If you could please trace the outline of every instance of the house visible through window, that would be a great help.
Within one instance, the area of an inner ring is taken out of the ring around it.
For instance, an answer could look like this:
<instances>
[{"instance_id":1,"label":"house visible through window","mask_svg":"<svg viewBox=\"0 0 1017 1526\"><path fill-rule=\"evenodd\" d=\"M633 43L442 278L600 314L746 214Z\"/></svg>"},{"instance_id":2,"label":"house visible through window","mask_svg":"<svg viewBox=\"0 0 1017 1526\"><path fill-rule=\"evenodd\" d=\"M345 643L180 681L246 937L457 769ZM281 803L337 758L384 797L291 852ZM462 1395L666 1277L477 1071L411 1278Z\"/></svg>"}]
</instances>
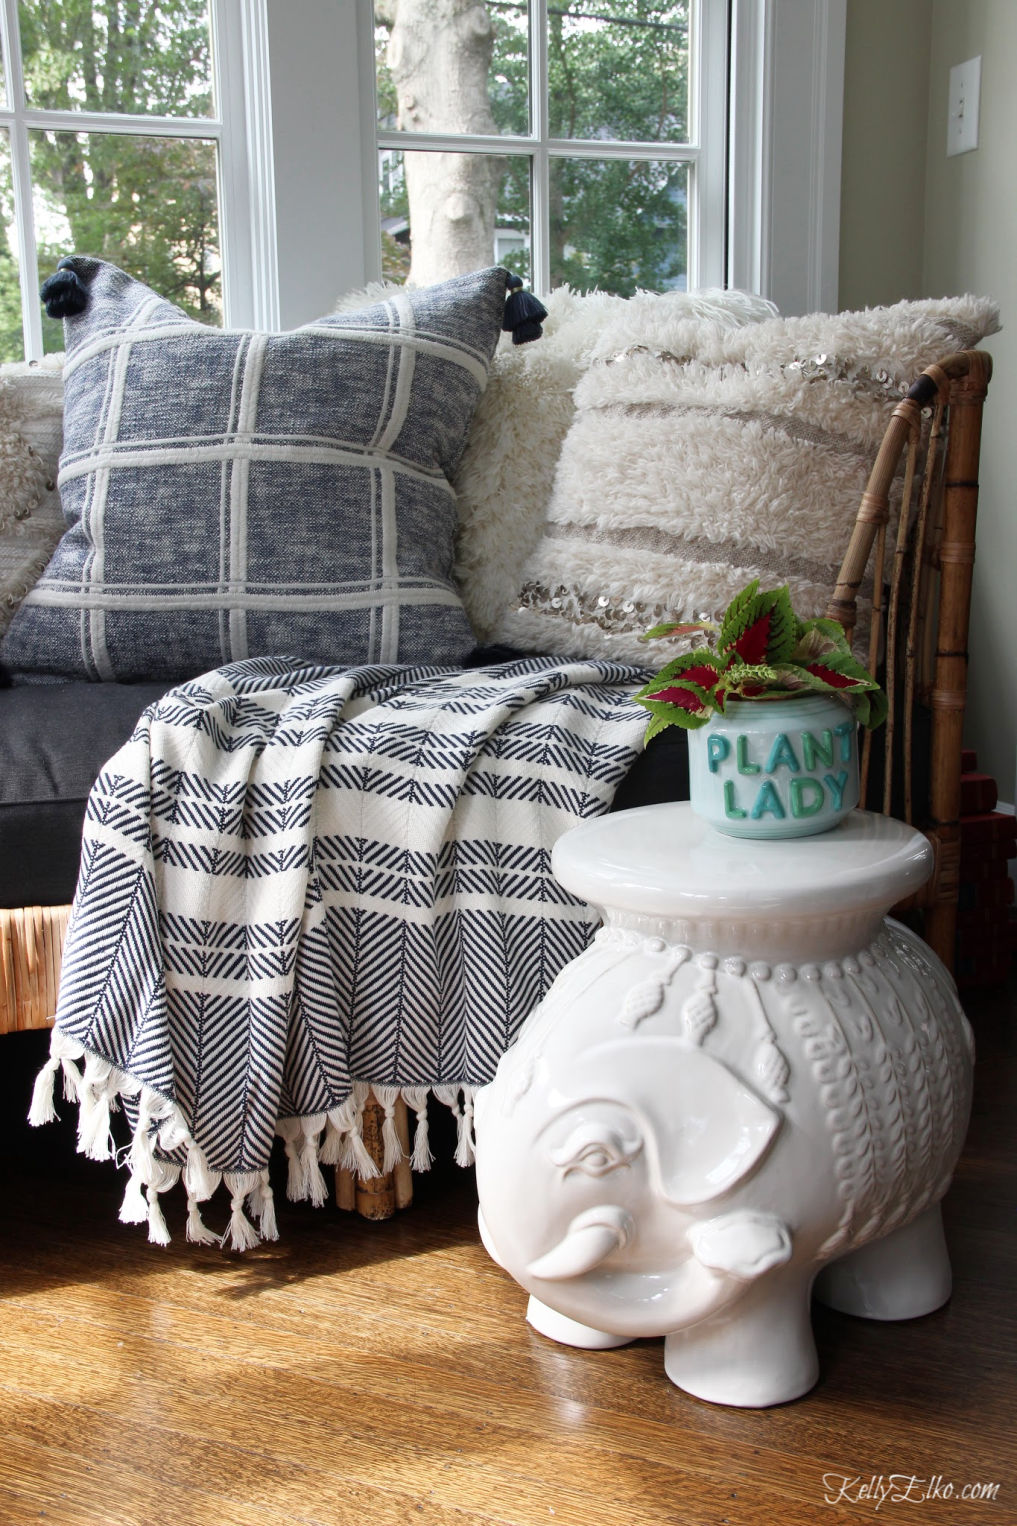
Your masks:
<instances>
[{"instance_id":1,"label":"house visible through window","mask_svg":"<svg viewBox=\"0 0 1017 1526\"><path fill-rule=\"evenodd\" d=\"M709 29L726 24L723 8L690 0L375 0L380 202L384 274L419 284L499 260L543 290L565 283L628 295L638 288L682 289L692 280L721 279L719 266L705 272L706 218L723 216L723 112L710 114L702 85Z\"/></svg>"}]
</instances>

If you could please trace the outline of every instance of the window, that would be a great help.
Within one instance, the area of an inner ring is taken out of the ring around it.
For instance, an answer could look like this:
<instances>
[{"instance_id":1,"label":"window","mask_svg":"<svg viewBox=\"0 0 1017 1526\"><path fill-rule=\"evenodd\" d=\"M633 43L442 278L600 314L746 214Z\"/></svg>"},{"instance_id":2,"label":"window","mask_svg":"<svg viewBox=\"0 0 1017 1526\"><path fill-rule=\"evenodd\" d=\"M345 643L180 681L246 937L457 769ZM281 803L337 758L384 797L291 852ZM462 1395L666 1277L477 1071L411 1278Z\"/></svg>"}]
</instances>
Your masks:
<instances>
[{"instance_id":1,"label":"window","mask_svg":"<svg viewBox=\"0 0 1017 1526\"><path fill-rule=\"evenodd\" d=\"M127 267L144 253L155 262L136 271L202 317L238 326L290 328L328 311L339 295L385 273L405 277L411 256L427 248L406 188L422 165L447 173L445 218L462 232L471 215L471 186L486 178L489 199L477 263L505 262L543 291L563 280L625 291L634 286L730 284L771 294L788 313L836 304L840 122L845 0L551 0L378 0L378 17L366 0L0 0L0 206L0 357L37 356L60 343L59 330L45 330L37 295L40 280L81 238ZM388 62L389 43L413 9L477 26L481 79L475 120L452 115L447 104L425 122L402 116L398 63ZM114 56L99 99L90 99L92 66L81 48L60 71L58 44L75 15ZM130 81L121 78L128 11L150 26ZM460 169L467 189L455 200Z\"/></svg>"},{"instance_id":2,"label":"window","mask_svg":"<svg viewBox=\"0 0 1017 1526\"><path fill-rule=\"evenodd\" d=\"M220 218L222 164L229 151L227 122L217 104L224 96L217 66L226 49L220 36L223 9L204 0L96 0L3 0L3 94L0 106L0 193L7 236L0 250L0 352L5 359L63 348L60 324L44 318L36 296L39 282L73 249L110 258L153 286L202 322L223 321L223 258Z\"/></svg>"},{"instance_id":3,"label":"window","mask_svg":"<svg viewBox=\"0 0 1017 1526\"><path fill-rule=\"evenodd\" d=\"M439 0L375 0L381 231L385 275L421 283L501 259L541 291L561 283L630 295L638 286L657 290L723 281L724 149L724 72L727 8L707 0Z\"/></svg>"}]
</instances>

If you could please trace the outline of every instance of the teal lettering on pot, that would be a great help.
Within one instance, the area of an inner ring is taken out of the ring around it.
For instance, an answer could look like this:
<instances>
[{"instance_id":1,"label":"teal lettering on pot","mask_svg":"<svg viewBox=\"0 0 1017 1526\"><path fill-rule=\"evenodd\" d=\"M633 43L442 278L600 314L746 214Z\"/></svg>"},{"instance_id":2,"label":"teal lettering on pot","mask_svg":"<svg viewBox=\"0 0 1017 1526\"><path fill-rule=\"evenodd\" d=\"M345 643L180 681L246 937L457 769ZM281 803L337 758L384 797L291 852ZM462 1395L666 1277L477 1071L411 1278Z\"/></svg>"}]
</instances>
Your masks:
<instances>
[{"instance_id":1,"label":"teal lettering on pot","mask_svg":"<svg viewBox=\"0 0 1017 1526\"><path fill-rule=\"evenodd\" d=\"M767 780L762 784L750 814L753 820L758 820L769 813L779 819L783 819L786 813L775 785L772 780Z\"/></svg>"},{"instance_id":2,"label":"teal lettering on pot","mask_svg":"<svg viewBox=\"0 0 1017 1526\"><path fill-rule=\"evenodd\" d=\"M730 755L730 742L726 736L718 734L709 734L706 739L708 762L710 773L717 773L720 765ZM832 754L829 763L832 767Z\"/></svg>"},{"instance_id":3,"label":"teal lettering on pot","mask_svg":"<svg viewBox=\"0 0 1017 1526\"><path fill-rule=\"evenodd\" d=\"M858 762L857 727L842 701L833 696L810 693L779 700L756 701L729 699L723 713L714 714L706 725L689 733L691 800L694 809L719 831L758 838L794 837L830 829L858 803Z\"/></svg>"},{"instance_id":4,"label":"teal lettering on pot","mask_svg":"<svg viewBox=\"0 0 1017 1526\"><path fill-rule=\"evenodd\" d=\"M838 810L843 808L844 795L848 780L848 773L845 769L834 776L830 774L825 775L824 782L831 792L833 809Z\"/></svg>"},{"instance_id":5,"label":"teal lettering on pot","mask_svg":"<svg viewBox=\"0 0 1017 1526\"><path fill-rule=\"evenodd\" d=\"M803 777L790 780L789 792L792 817L802 819L816 815L823 807L825 800L825 792L823 784L813 777Z\"/></svg>"},{"instance_id":6,"label":"teal lettering on pot","mask_svg":"<svg viewBox=\"0 0 1017 1526\"><path fill-rule=\"evenodd\" d=\"M740 774L747 775L753 775L760 773L760 765L750 760L748 756L748 750L750 738L744 735L739 735L736 739L736 747L737 767Z\"/></svg>"},{"instance_id":7,"label":"teal lettering on pot","mask_svg":"<svg viewBox=\"0 0 1017 1526\"><path fill-rule=\"evenodd\" d=\"M817 763L827 768L832 768L834 763L834 749L833 734L830 729L823 729L821 743L811 731L803 731L801 737L803 760L805 770L811 773L817 769Z\"/></svg>"},{"instance_id":8,"label":"teal lettering on pot","mask_svg":"<svg viewBox=\"0 0 1017 1526\"><path fill-rule=\"evenodd\" d=\"M774 741L766 765L766 773L771 774L776 773L780 767L786 767L792 772L797 774L800 770L799 761L788 735L784 732L779 732Z\"/></svg>"},{"instance_id":9,"label":"teal lettering on pot","mask_svg":"<svg viewBox=\"0 0 1017 1526\"><path fill-rule=\"evenodd\" d=\"M725 817L729 820L744 820L747 814L745 810L738 807L735 798L735 782L729 779L724 782L724 805Z\"/></svg>"}]
</instances>

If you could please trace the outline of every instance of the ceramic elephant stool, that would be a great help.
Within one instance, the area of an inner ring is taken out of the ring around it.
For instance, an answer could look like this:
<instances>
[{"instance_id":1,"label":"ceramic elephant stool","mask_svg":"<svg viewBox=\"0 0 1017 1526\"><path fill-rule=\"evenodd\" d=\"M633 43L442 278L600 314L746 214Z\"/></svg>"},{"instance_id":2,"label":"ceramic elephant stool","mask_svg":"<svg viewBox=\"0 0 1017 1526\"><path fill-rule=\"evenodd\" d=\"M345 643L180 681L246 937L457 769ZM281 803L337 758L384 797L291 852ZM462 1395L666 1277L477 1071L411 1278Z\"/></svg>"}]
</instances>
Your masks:
<instances>
[{"instance_id":1,"label":"ceramic elephant stool","mask_svg":"<svg viewBox=\"0 0 1017 1526\"><path fill-rule=\"evenodd\" d=\"M858 954L816 963L775 965L702 951L610 924L559 977L475 1103L481 1234L491 1255L531 1294L527 1319L543 1334L580 1347L603 1348L663 1334L665 1370L675 1384L700 1398L733 1405L764 1406L795 1398L815 1384L819 1369L810 1320L811 1293L839 1310L880 1319L905 1319L930 1312L949 1298L951 1279L938 1206L951 1178L969 1120L972 1040L950 975L916 935L889 920Z\"/></svg>"}]
</instances>

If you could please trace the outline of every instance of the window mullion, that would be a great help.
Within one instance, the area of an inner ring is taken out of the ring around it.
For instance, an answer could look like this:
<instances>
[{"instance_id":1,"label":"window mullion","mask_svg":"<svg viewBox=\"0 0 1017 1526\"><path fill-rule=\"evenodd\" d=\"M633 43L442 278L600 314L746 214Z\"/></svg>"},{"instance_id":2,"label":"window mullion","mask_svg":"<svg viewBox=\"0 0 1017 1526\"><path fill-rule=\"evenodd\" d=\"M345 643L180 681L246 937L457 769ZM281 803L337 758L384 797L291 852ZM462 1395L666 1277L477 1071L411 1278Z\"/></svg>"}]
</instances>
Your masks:
<instances>
[{"instance_id":1,"label":"window mullion","mask_svg":"<svg viewBox=\"0 0 1017 1526\"><path fill-rule=\"evenodd\" d=\"M3 51L3 79L5 98L9 106L14 102L13 83L11 66L14 55L14 43L10 31L12 11L10 6L5 1L0 6L0 41Z\"/></svg>"},{"instance_id":2,"label":"window mullion","mask_svg":"<svg viewBox=\"0 0 1017 1526\"><path fill-rule=\"evenodd\" d=\"M23 339L26 359L33 361L41 359L43 354L42 318L38 293L39 285L38 255L35 232L29 141L24 115L24 82L20 46L17 0L3 0L9 103L12 114L9 125L15 223L19 255L18 264L22 309Z\"/></svg>"},{"instance_id":3,"label":"window mullion","mask_svg":"<svg viewBox=\"0 0 1017 1526\"><path fill-rule=\"evenodd\" d=\"M551 290L549 157L548 146L549 116L548 101L547 0L530 0L530 41L531 131L535 144L531 166L531 283L536 293L547 294Z\"/></svg>"},{"instance_id":4,"label":"window mullion","mask_svg":"<svg viewBox=\"0 0 1017 1526\"><path fill-rule=\"evenodd\" d=\"M195 117L168 117L142 114L106 113L81 110L62 110L34 109L26 107L17 114L29 129L56 131L116 133L135 136L156 136L207 139L218 139L221 135L221 122L218 118Z\"/></svg>"},{"instance_id":5,"label":"window mullion","mask_svg":"<svg viewBox=\"0 0 1017 1526\"><path fill-rule=\"evenodd\" d=\"M216 97L223 124L218 160L224 320L227 327L274 329L278 327L279 305L274 193L274 158L272 152L264 0L246 5L242 11L223 0L214 0L210 8Z\"/></svg>"},{"instance_id":6,"label":"window mullion","mask_svg":"<svg viewBox=\"0 0 1017 1526\"><path fill-rule=\"evenodd\" d=\"M690 133L697 152L690 156L687 245L688 283L690 288L725 284L725 237L726 91L716 88L717 82L727 80L728 46L728 17L715 0L695 0L692 8L693 46L690 59L693 115Z\"/></svg>"},{"instance_id":7,"label":"window mullion","mask_svg":"<svg viewBox=\"0 0 1017 1526\"><path fill-rule=\"evenodd\" d=\"M401 130L378 131L376 138L377 148L408 152L417 151L456 151L460 146L473 153L484 153L499 156L518 150L525 153L532 151L533 138L514 135L486 135L462 133L420 132Z\"/></svg>"}]
</instances>

